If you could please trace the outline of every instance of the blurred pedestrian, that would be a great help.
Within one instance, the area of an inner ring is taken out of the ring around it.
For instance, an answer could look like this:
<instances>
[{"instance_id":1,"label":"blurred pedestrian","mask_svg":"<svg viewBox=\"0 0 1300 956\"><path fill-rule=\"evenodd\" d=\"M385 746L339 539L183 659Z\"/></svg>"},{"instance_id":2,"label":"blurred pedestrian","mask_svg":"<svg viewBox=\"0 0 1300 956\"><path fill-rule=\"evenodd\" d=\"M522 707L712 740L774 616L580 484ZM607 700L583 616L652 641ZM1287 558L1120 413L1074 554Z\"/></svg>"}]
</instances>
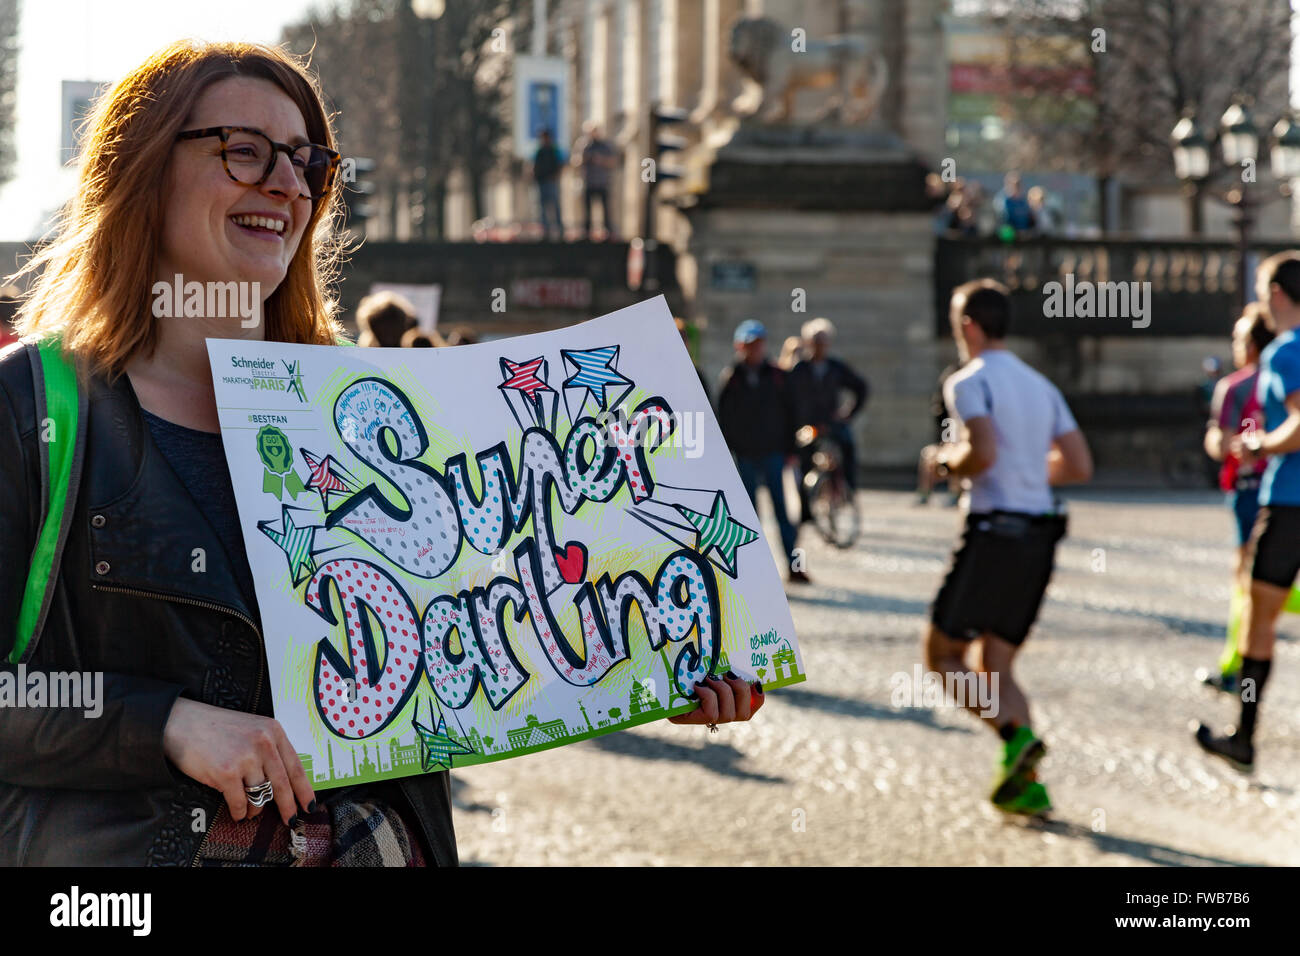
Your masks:
<instances>
[{"instance_id":1,"label":"blurred pedestrian","mask_svg":"<svg viewBox=\"0 0 1300 956\"><path fill-rule=\"evenodd\" d=\"M574 147L574 160L582 172L584 187L585 234L589 240L594 236L592 210L593 200L599 200L606 239L613 242L616 238L615 227L609 194L612 171L618 166L618 153L612 143L602 137L600 127L592 122L584 126L584 135Z\"/></svg>"},{"instance_id":2,"label":"blurred pedestrian","mask_svg":"<svg viewBox=\"0 0 1300 956\"><path fill-rule=\"evenodd\" d=\"M1275 254L1260 264L1256 272L1257 298L1267 312L1276 337L1260 354L1256 396L1262 407L1262 421L1257 428L1244 429L1228 441L1228 453L1239 460L1239 469L1251 470L1260 459L1266 462L1258 497L1260 507L1248 546L1252 552L1250 594L1243 610L1240 671L1241 711L1238 725L1230 732L1220 736L1201 723L1194 734L1200 747L1245 771L1254 767L1253 737L1262 692L1270 673L1276 636L1276 624L1300 570L1300 331L1300 250Z\"/></svg>"},{"instance_id":3,"label":"blurred pedestrian","mask_svg":"<svg viewBox=\"0 0 1300 956\"><path fill-rule=\"evenodd\" d=\"M819 317L804 323L801 332L804 358L795 365L788 378L794 412L794 428L813 426L819 435L831 438L839 447L845 481L851 493L856 487L856 454L855 443L849 423L864 407L869 395L869 383L842 360L829 356L835 330L830 320ZM816 446L814 442L805 444L799 451L800 480L798 484L801 523L812 521L805 480L813 465L813 457Z\"/></svg>"},{"instance_id":4,"label":"blurred pedestrian","mask_svg":"<svg viewBox=\"0 0 1300 956\"><path fill-rule=\"evenodd\" d=\"M385 291L365 296L358 305L356 319L359 330L358 345L364 347L401 347L403 335L409 330L416 328L418 321L414 306L405 298L391 291Z\"/></svg>"},{"instance_id":5,"label":"blurred pedestrian","mask_svg":"<svg viewBox=\"0 0 1300 956\"><path fill-rule=\"evenodd\" d=\"M785 372L766 359L766 330L760 322L749 318L739 325L733 337L737 360L722 373L718 402L718 420L725 439L736 460L737 468L747 492L757 511L757 488L766 484L779 528L790 583L807 583L809 579L804 569L795 565L796 529L788 516L784 490L784 465L794 451L793 411Z\"/></svg>"},{"instance_id":6,"label":"blurred pedestrian","mask_svg":"<svg viewBox=\"0 0 1300 956\"><path fill-rule=\"evenodd\" d=\"M1259 510L1259 491L1267 462L1261 458L1248 468L1243 468L1239 459L1229 451L1231 439L1246 430L1262 427L1262 410L1257 394L1259 356L1275 337L1268 325L1266 310L1257 302L1250 302L1234 325L1232 343L1235 371L1219 380L1214 389L1204 442L1205 451L1214 460L1222 463L1219 475L1219 487L1226 493L1228 506L1233 513L1237 548L1226 637L1216 673L1199 675L1204 683L1229 693L1235 693L1241 665L1238 643L1242 612L1250 587L1249 539Z\"/></svg>"},{"instance_id":7,"label":"blurred pedestrian","mask_svg":"<svg viewBox=\"0 0 1300 956\"><path fill-rule=\"evenodd\" d=\"M539 137L539 145L534 155L532 166L533 177L537 184L543 233L545 238L550 239L553 233L557 241L564 238L559 195L559 182L563 161L560 152L554 143L550 129L543 129Z\"/></svg>"},{"instance_id":8,"label":"blurred pedestrian","mask_svg":"<svg viewBox=\"0 0 1300 956\"><path fill-rule=\"evenodd\" d=\"M1051 809L1047 791L1035 778L1035 767L1047 749L1031 729L1028 700L1011 673L1014 660L1034 623L1052 574L1057 543L1067 531L1064 510L1051 491L1052 486L1089 480L1093 464L1088 446L1059 390L1005 347L1012 312L1006 288L985 278L958 286L950 301L950 324L964 368L946 380L944 392L949 414L963 430L959 440L940 449L931 460L936 479L958 474L968 489L964 536L934 602L924 647L927 668L941 676L944 687L958 690L956 702L985 720L1005 744L990 798L1004 812L1036 816Z\"/></svg>"}]
</instances>

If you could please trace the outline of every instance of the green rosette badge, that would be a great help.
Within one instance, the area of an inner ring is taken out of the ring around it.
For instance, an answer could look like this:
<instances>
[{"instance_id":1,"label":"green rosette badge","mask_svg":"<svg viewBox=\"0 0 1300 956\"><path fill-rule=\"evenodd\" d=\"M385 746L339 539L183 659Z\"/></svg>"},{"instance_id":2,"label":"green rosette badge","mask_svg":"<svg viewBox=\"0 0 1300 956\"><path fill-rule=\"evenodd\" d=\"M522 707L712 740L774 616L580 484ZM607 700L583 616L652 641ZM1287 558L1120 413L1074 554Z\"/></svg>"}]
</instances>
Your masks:
<instances>
[{"instance_id":1,"label":"green rosette badge","mask_svg":"<svg viewBox=\"0 0 1300 956\"><path fill-rule=\"evenodd\" d=\"M257 436L258 454L265 467L263 482L263 492L275 495L280 501L286 489L295 501L298 495L307 489L293 470L293 451L288 439L281 430L274 426L268 425L260 429Z\"/></svg>"}]
</instances>

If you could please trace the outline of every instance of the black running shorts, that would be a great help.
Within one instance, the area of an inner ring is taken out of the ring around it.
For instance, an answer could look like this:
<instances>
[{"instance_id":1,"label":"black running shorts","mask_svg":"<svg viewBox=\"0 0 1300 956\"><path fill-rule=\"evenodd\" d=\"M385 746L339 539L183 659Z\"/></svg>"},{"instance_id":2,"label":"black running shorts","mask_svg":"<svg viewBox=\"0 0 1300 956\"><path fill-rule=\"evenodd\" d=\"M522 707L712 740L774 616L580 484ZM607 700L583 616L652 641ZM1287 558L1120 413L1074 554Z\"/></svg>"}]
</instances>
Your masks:
<instances>
[{"instance_id":1,"label":"black running shorts","mask_svg":"<svg viewBox=\"0 0 1300 956\"><path fill-rule=\"evenodd\" d=\"M1290 590L1300 570L1300 505L1269 505L1260 508L1253 528L1250 545L1253 552L1252 579Z\"/></svg>"},{"instance_id":2,"label":"black running shorts","mask_svg":"<svg viewBox=\"0 0 1300 956\"><path fill-rule=\"evenodd\" d=\"M970 640L989 632L1017 646L1022 643L1033 625L1053 571L1056 544L1066 533L1067 517L995 512L969 514L960 547L954 553L951 566L932 607L932 622L941 632L957 640Z\"/></svg>"}]
</instances>

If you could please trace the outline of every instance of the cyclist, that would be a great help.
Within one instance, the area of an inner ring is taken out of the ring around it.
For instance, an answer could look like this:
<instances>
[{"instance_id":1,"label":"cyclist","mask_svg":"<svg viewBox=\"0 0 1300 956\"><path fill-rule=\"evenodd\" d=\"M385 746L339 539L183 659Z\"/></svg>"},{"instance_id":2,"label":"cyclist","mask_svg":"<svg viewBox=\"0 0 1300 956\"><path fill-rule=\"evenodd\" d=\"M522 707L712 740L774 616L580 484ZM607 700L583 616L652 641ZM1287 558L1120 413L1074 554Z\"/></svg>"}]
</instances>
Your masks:
<instances>
[{"instance_id":1,"label":"cyclist","mask_svg":"<svg viewBox=\"0 0 1300 956\"><path fill-rule=\"evenodd\" d=\"M865 405L869 395L869 384L848 365L828 355L835 332L833 324L825 318L816 318L805 323L801 330L806 357L793 366L789 376L789 386L795 411L795 428L812 425L821 433L829 435L840 447L844 478L851 492L856 486L856 456L850 421ZM804 479L812 469L814 445L809 443L800 450L800 524L812 520Z\"/></svg>"}]
</instances>

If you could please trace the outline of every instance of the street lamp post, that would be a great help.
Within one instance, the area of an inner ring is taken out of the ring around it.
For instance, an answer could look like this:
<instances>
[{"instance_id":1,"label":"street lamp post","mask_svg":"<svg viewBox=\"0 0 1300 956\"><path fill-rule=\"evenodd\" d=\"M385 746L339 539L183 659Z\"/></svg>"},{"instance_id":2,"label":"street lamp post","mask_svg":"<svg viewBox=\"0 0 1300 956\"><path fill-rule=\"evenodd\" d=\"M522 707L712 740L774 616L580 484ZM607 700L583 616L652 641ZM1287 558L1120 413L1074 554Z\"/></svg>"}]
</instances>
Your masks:
<instances>
[{"instance_id":1,"label":"street lamp post","mask_svg":"<svg viewBox=\"0 0 1300 956\"><path fill-rule=\"evenodd\" d=\"M1197 204L1193 211L1193 232L1200 234L1199 196L1205 193L1233 208L1233 225L1237 233L1238 289L1239 304L1243 309L1251 295L1247 285L1250 229L1255 220L1254 212L1259 207L1291 195L1289 180L1300 175L1300 130L1290 117L1283 117L1273 126L1270 147L1270 163L1273 176L1278 182L1273 195L1262 199L1253 195L1247 186L1255 182L1255 170L1261 146L1261 137L1245 104L1239 99L1223 113L1217 138L1225 166L1242 170L1240 182L1221 193L1204 189L1210 178L1211 143L1190 111L1177 123L1171 134L1173 158L1176 176L1193 191Z\"/></svg>"}]
</instances>

